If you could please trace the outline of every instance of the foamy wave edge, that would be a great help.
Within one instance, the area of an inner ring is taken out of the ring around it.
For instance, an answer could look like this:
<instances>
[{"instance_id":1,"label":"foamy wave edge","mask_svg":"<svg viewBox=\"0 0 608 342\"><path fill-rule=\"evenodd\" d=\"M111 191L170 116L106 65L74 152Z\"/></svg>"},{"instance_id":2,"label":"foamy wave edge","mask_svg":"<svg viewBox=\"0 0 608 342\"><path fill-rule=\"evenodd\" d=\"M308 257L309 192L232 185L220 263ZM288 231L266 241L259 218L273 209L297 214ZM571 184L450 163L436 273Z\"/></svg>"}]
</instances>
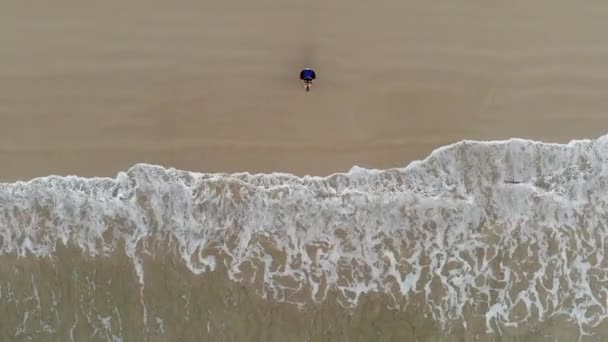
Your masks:
<instances>
[{"instance_id":1,"label":"foamy wave edge","mask_svg":"<svg viewBox=\"0 0 608 342\"><path fill-rule=\"evenodd\" d=\"M336 291L343 306L354 307L363 293L380 292L392 296L396 310L417 300L445 328L471 310L483 314L487 327L512 326L563 315L583 328L599 325L608 315L608 262L606 258L608 180L605 167L608 154L608 135L594 140L574 140L565 145L520 139L481 142L467 140L436 149L426 158L399 169L373 170L354 167L348 172L319 177L284 174L204 174L140 163L113 178L94 178L49 176L22 182L0 184L0 254L50 256L59 244L74 243L93 255L112 253L121 242L132 260L143 287L145 280L140 253L150 248L153 239L174 241L185 264L196 274L213 271L221 261L231 279L260 285L260 295L300 305L303 292L313 301L324 301L330 291Z\"/></svg>"}]
</instances>

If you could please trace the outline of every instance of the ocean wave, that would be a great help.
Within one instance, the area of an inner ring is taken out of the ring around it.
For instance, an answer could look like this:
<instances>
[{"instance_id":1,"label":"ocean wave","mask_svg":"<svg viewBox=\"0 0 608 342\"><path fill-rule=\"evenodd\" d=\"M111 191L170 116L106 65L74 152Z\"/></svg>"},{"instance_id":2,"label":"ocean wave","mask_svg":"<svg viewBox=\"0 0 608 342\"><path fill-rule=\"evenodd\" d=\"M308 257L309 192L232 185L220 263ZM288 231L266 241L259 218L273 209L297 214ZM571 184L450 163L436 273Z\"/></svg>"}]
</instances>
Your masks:
<instances>
[{"instance_id":1,"label":"ocean wave","mask_svg":"<svg viewBox=\"0 0 608 342\"><path fill-rule=\"evenodd\" d=\"M487 142L463 141L434 150L428 158L398 169L372 170L355 167L348 172L322 177L298 177L287 174L205 174L140 163L113 178L45 177L22 182L0 184L0 254L34 255L45 258L53 254L59 244L76 244L91 255L110 254L122 245L132 260L142 285L146 284L141 261L142 253L153 253L156 241L172 242L190 271L199 274L224 268L231 280L255 284L261 296L298 305L326 300L331 291L345 308L354 307L363 293L378 292L391 296L395 310L416 303L446 327L463 317L463 313L473 311L483 316L488 329L544 321L561 314L582 327L596 326L608 316L608 272L606 255L608 178L605 165L608 157L608 135L595 140L579 140L564 144L552 144L520 139Z\"/></svg>"}]
</instances>

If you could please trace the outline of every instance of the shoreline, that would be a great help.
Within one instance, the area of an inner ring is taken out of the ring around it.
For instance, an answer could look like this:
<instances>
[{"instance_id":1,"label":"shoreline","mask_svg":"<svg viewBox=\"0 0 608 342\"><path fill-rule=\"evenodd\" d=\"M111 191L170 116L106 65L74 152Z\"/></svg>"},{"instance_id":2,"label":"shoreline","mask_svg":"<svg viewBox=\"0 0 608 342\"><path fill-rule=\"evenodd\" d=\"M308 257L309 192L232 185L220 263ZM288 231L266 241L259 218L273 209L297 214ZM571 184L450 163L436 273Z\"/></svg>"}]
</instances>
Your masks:
<instances>
[{"instance_id":1,"label":"shoreline","mask_svg":"<svg viewBox=\"0 0 608 342\"><path fill-rule=\"evenodd\" d=\"M293 176L299 178L329 178L336 175L342 175L347 174L353 169L364 169L372 171L388 171L398 169L404 169L415 163L423 162L442 150L448 149L463 143L486 144L502 144L514 141L524 141L529 143L538 144L560 146L568 146L573 144L589 142L595 141L602 138L608 137L608 134L590 138L576 138L559 142L548 142L540 140L515 137L502 140L481 140L465 139L437 147L424 157L418 159L414 159L401 166L391 166L383 168L354 165L347 169L339 170L334 170L325 174L318 174L287 172L276 170L265 170L263 167L257 171L255 170L240 170L236 169L232 172L223 170L222 168L209 168L213 171L203 171L199 170L182 168L170 165L164 165L159 163L137 162L123 169L115 169L114 173L103 174L86 172L84 174L72 173L53 173L45 175L39 175L28 178L24 177L0 177L0 183L27 182L46 177L68 177L72 176L93 179L115 179L120 173L127 172L134 167L141 165L146 165L181 171L206 174L228 175L235 174L268 175L284 175Z\"/></svg>"}]
</instances>

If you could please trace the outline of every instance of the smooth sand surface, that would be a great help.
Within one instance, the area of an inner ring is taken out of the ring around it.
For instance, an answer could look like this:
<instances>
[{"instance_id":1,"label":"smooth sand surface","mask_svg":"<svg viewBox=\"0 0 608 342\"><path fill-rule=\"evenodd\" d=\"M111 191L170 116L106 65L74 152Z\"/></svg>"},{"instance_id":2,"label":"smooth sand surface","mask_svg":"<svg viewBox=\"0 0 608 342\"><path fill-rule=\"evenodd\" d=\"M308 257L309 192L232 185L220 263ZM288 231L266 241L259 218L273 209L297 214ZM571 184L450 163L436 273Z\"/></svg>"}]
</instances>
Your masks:
<instances>
[{"instance_id":1,"label":"smooth sand surface","mask_svg":"<svg viewBox=\"0 0 608 342\"><path fill-rule=\"evenodd\" d=\"M597 1L479 1L457 2L419 0L337 1L218 0L185 2L127 1L110 0L96 3L60 0L49 2L7 0L0 11L0 177L4 181L52 174L92 176L112 176L140 161L202 172L285 172L320 175L349 170L354 165L376 168L400 167L429 154L436 147L464 139L532 138L555 142L597 137L608 131L608 3ZM319 76L312 92L305 94L297 78L300 67L315 66Z\"/></svg>"}]
</instances>

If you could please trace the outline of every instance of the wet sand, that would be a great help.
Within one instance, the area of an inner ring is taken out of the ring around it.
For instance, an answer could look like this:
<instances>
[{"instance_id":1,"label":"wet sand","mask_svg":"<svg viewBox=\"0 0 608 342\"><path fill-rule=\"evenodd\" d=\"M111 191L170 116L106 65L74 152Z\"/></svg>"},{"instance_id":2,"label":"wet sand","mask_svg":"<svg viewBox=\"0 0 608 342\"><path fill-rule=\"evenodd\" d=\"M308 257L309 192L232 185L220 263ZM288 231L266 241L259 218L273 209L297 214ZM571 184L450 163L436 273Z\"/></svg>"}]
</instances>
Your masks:
<instances>
[{"instance_id":1,"label":"wet sand","mask_svg":"<svg viewBox=\"0 0 608 342\"><path fill-rule=\"evenodd\" d=\"M399 167L429 154L436 147L463 139L499 139L519 137L561 142L576 138L593 138L605 133L608 75L607 4L597 2L585 4L563 1L514 1L490 4L480 1L452 4L423 1L313 1L286 3L277 1L133 2L106 1L95 5L65 0L46 4L10 0L0 14L0 40L2 44L0 71L0 179L7 181L51 174L93 176L111 176L141 161L200 172L284 172L321 175L350 169L354 165L373 168ZM299 68L308 65L315 67L319 76L312 92L306 94L297 80Z\"/></svg>"}]
</instances>

